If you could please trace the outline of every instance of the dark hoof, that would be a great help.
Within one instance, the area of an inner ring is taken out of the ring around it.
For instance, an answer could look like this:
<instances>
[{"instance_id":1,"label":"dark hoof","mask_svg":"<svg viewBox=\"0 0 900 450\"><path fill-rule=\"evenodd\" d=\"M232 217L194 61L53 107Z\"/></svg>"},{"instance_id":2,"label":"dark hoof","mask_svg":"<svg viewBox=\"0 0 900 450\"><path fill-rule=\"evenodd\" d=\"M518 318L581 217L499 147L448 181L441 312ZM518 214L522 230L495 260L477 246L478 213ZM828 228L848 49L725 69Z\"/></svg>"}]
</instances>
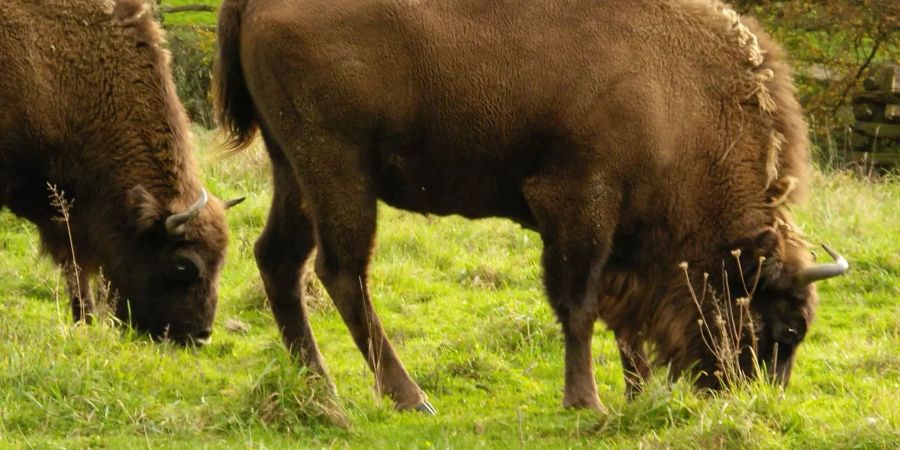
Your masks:
<instances>
[{"instance_id":1,"label":"dark hoof","mask_svg":"<svg viewBox=\"0 0 900 450\"><path fill-rule=\"evenodd\" d=\"M432 416L436 416L437 412L435 408L427 401L425 401L425 402L415 407L415 410Z\"/></svg>"}]
</instances>

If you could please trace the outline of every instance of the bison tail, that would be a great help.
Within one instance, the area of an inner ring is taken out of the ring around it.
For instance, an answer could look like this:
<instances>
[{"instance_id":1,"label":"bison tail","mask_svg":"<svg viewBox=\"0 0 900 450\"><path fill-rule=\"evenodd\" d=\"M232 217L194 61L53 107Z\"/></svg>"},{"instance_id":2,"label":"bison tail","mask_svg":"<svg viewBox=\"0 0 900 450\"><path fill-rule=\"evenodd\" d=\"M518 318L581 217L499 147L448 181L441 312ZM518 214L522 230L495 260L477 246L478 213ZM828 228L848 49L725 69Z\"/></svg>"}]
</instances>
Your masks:
<instances>
[{"instance_id":1,"label":"bison tail","mask_svg":"<svg viewBox=\"0 0 900 450\"><path fill-rule=\"evenodd\" d=\"M258 128L253 101L245 81L240 59L240 40L241 18L244 0L224 0L220 7L217 32L218 38L218 57L214 68L215 92L214 98L216 119L226 135L226 145L234 151L239 151L250 144Z\"/></svg>"}]
</instances>

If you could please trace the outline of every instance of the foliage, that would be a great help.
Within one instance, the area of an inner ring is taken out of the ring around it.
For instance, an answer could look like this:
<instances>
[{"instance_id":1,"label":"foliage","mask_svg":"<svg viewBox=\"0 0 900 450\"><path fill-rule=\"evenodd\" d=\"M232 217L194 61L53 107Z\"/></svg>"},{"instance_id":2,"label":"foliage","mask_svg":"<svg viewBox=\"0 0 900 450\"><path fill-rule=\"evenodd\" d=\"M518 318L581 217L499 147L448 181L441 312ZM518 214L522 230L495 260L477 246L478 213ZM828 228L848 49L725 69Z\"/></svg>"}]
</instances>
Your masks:
<instances>
[{"instance_id":1,"label":"foliage","mask_svg":"<svg viewBox=\"0 0 900 450\"><path fill-rule=\"evenodd\" d=\"M208 26L173 25L168 27L167 32L169 47L172 57L172 70L179 96L192 121L207 128L213 128L215 124L212 114L211 73L216 44L215 28Z\"/></svg>"},{"instance_id":2,"label":"foliage","mask_svg":"<svg viewBox=\"0 0 900 450\"><path fill-rule=\"evenodd\" d=\"M179 96L192 121L207 128L213 128L215 124L212 112L211 74L216 48L215 24L216 14L208 11L169 13L161 13L158 8L155 13L167 32L168 47L172 55L172 72ZM155 0L157 8L180 7L195 5L217 7L221 0Z\"/></svg>"},{"instance_id":3,"label":"foliage","mask_svg":"<svg viewBox=\"0 0 900 450\"><path fill-rule=\"evenodd\" d=\"M194 25L215 26L216 20L216 15L214 12L202 11L190 11L162 15L161 20L165 26ZM195 5L206 6L217 8L222 0L155 0L159 7L182 7Z\"/></svg>"},{"instance_id":4,"label":"foliage","mask_svg":"<svg viewBox=\"0 0 900 450\"><path fill-rule=\"evenodd\" d=\"M796 212L811 242L827 242L847 255L852 267L850 275L820 284L821 305L786 391L759 383L715 395L698 394L682 382L670 384L660 372L637 400L626 402L619 358L612 335L600 325L593 344L600 397L611 413L604 415L562 409L563 356L561 335L540 284L540 237L507 221L425 217L381 206L378 244L371 277L372 296L387 330L414 378L420 381L440 413L436 417L396 412L371 390L372 377L335 309L317 301L311 321L339 394L338 405L286 357L253 260L252 243L262 229L270 197L266 153L258 146L223 161L208 132L197 129L206 184L211 192L225 198L246 194L249 200L229 212L231 239L212 345L197 350L150 342L106 320L89 327L71 325L60 275L40 253L35 228L7 213L0 214L0 365L0 448L323 448L851 448L898 448L900 441L900 230L896 226L896 209L900 202L900 180L872 184L841 172L816 176L811 201ZM227 326L230 321L242 321L243 327Z\"/></svg>"},{"instance_id":5,"label":"foliage","mask_svg":"<svg viewBox=\"0 0 900 450\"><path fill-rule=\"evenodd\" d=\"M850 0L846 1L812 0L752 0L733 2L742 12L758 18L764 26L786 49L795 72L800 99L808 116L816 138L824 142L834 137L839 148L846 148L846 129L854 121L848 105L852 94L862 90L862 82L879 63L900 63L900 4L895 0ZM831 153L817 154L821 163L841 164L841 158L835 158L834 148Z\"/></svg>"}]
</instances>

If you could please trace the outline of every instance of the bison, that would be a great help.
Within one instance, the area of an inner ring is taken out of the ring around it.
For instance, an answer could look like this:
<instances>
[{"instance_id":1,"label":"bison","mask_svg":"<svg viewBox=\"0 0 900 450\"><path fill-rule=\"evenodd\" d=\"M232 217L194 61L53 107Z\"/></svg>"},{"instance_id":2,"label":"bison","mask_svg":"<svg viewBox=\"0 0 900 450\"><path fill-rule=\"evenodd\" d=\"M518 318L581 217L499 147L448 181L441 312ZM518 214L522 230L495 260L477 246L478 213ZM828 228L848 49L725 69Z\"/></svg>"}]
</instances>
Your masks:
<instances>
[{"instance_id":1,"label":"bison","mask_svg":"<svg viewBox=\"0 0 900 450\"><path fill-rule=\"evenodd\" d=\"M593 374L590 341L598 317L614 332L631 393L655 363L668 365L674 375L691 374L700 387L717 388L736 374L741 380L762 370L787 383L796 348L806 334L818 300L813 282L845 272L845 259L817 266L787 206L799 200L809 181L807 129L780 49L755 23L715 0L506 1L454 0L224 0L218 17L217 115L235 149L244 148L259 130L273 165L274 196L267 224L254 249L272 310L287 347L306 365L328 377L309 325L301 288L303 263L316 247L315 269L383 390L399 408L434 412L425 395L408 374L384 333L366 286L379 199L398 208L430 214L509 218L541 234L545 291L562 327L565 344L564 406L601 409ZM729 330L736 363L729 365L710 340Z\"/></svg>"},{"instance_id":2,"label":"bison","mask_svg":"<svg viewBox=\"0 0 900 450\"><path fill-rule=\"evenodd\" d=\"M224 203L209 196L202 186L189 138L188 121L175 92L161 30L140 0L0 0L0 206L36 224L45 251L65 270L75 320L89 320L94 307L89 281L100 269L120 299L114 314L155 337L167 337L179 343L208 341L217 300L217 282L227 244ZM65 203L68 221L57 220Z\"/></svg>"}]
</instances>

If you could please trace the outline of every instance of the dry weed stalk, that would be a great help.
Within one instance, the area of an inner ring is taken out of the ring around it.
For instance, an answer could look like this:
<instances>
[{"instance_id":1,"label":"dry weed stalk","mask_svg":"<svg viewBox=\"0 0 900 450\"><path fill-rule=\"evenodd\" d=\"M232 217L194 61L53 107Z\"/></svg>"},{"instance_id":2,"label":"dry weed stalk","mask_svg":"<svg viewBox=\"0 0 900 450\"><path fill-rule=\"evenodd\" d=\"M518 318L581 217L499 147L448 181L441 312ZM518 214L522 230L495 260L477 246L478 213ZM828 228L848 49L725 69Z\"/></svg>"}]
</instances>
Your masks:
<instances>
[{"instance_id":1,"label":"dry weed stalk","mask_svg":"<svg viewBox=\"0 0 900 450\"><path fill-rule=\"evenodd\" d=\"M750 305L760 281L762 270L757 270L751 286L747 285L740 259L741 251L738 249L731 252L736 262L744 295L736 299L732 298L728 274L723 260L721 271L722 289L720 294L710 285L708 273L703 273L703 289L698 297L690 278L687 261L679 265L685 275L690 295L700 318L697 321L703 343L716 360L717 370L712 374L727 386L734 386L746 378L741 368L740 359L742 351L751 351L753 368L758 379L763 372L756 357L758 353L758 329L750 311ZM758 267L762 267L765 257L759 257Z\"/></svg>"},{"instance_id":2,"label":"dry weed stalk","mask_svg":"<svg viewBox=\"0 0 900 450\"><path fill-rule=\"evenodd\" d=\"M47 182L47 187L50 193L49 197L51 206L59 213L59 217L54 217L53 220L65 225L70 253L70 262L62 269L67 272L67 281L74 280L74 295L77 296L80 310L80 317L86 321L83 293L80 280L81 268L77 262L71 226L71 217L70 212L74 205L74 201L70 201L65 197L65 193L52 183Z\"/></svg>"},{"instance_id":3,"label":"dry weed stalk","mask_svg":"<svg viewBox=\"0 0 900 450\"><path fill-rule=\"evenodd\" d=\"M112 289L111 281L107 279L101 266L96 277L97 292L96 296L97 300L96 304L103 306L102 310L97 312L98 314L106 312L113 312L117 310L119 299L118 292ZM114 314L106 314L111 317L114 317Z\"/></svg>"}]
</instances>

